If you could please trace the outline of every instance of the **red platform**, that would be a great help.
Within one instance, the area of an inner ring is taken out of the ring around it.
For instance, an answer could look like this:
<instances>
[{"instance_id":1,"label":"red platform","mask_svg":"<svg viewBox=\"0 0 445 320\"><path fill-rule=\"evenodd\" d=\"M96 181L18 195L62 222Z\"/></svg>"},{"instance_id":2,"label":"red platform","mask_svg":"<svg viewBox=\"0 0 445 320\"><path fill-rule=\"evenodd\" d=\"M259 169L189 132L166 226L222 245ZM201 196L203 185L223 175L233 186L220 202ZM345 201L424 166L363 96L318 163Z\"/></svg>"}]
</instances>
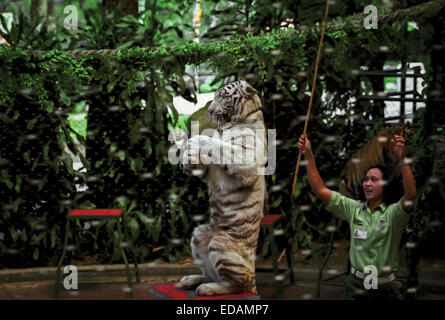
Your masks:
<instances>
[{"instance_id":1,"label":"red platform","mask_svg":"<svg viewBox=\"0 0 445 320\"><path fill-rule=\"evenodd\" d=\"M263 217L261 221L261 225L272 225L283 217L281 214L268 214Z\"/></svg>"},{"instance_id":2,"label":"red platform","mask_svg":"<svg viewBox=\"0 0 445 320\"><path fill-rule=\"evenodd\" d=\"M178 282L173 284L168 284L153 286L150 287L149 292L158 297L165 300L259 300L260 296L249 292L240 294L225 295L209 296L198 296L195 289L186 289L182 287Z\"/></svg>"},{"instance_id":3,"label":"red platform","mask_svg":"<svg viewBox=\"0 0 445 320\"><path fill-rule=\"evenodd\" d=\"M122 209L75 209L70 212L67 216L70 218L115 218L120 216L122 212Z\"/></svg>"}]
</instances>

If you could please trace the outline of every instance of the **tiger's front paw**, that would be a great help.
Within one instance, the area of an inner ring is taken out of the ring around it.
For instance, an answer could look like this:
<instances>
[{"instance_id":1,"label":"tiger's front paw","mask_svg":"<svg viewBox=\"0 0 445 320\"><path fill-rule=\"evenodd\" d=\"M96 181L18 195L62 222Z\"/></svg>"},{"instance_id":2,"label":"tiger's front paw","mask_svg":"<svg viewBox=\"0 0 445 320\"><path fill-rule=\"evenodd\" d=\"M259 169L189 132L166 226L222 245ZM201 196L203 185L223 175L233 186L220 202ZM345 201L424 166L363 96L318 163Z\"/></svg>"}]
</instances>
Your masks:
<instances>
[{"instance_id":1,"label":"tiger's front paw","mask_svg":"<svg viewBox=\"0 0 445 320\"><path fill-rule=\"evenodd\" d=\"M209 280L208 278L202 275L192 275L188 276L183 276L185 277L181 278L180 283L183 288L192 288L204 283L208 282Z\"/></svg>"},{"instance_id":2,"label":"tiger's front paw","mask_svg":"<svg viewBox=\"0 0 445 320\"><path fill-rule=\"evenodd\" d=\"M208 136L202 135L196 135L187 140L187 148L190 150L194 150L199 152L203 149L205 149L212 145L212 138Z\"/></svg>"},{"instance_id":3,"label":"tiger's front paw","mask_svg":"<svg viewBox=\"0 0 445 320\"><path fill-rule=\"evenodd\" d=\"M199 164L199 151L191 150L188 149L184 152L181 163L184 165L195 165Z\"/></svg>"},{"instance_id":4,"label":"tiger's front paw","mask_svg":"<svg viewBox=\"0 0 445 320\"><path fill-rule=\"evenodd\" d=\"M206 164L211 164L211 158L212 140L210 137L202 135L197 135L187 140L185 149L183 155L183 164L197 164L201 163Z\"/></svg>"},{"instance_id":5,"label":"tiger's front paw","mask_svg":"<svg viewBox=\"0 0 445 320\"><path fill-rule=\"evenodd\" d=\"M199 136L195 136L187 140L183 153L182 163L185 164L199 164L199 157L200 155L199 140L195 138Z\"/></svg>"},{"instance_id":6,"label":"tiger's front paw","mask_svg":"<svg viewBox=\"0 0 445 320\"><path fill-rule=\"evenodd\" d=\"M199 286L196 290L197 294L201 296L208 296L221 295L228 294L230 293L228 289L224 286L218 283L204 283Z\"/></svg>"}]
</instances>

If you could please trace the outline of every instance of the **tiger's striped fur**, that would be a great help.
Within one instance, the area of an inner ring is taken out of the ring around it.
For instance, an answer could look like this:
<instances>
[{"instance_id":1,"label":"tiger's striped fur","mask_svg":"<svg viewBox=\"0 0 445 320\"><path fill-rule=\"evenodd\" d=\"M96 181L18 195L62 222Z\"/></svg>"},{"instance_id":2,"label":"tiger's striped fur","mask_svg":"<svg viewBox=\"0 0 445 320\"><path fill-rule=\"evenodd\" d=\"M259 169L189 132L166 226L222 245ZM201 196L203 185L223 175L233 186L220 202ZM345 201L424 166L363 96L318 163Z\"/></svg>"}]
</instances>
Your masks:
<instances>
[{"instance_id":1,"label":"tiger's striped fur","mask_svg":"<svg viewBox=\"0 0 445 320\"><path fill-rule=\"evenodd\" d=\"M258 156L253 164L204 164L184 165L191 170L198 170L198 174L207 184L209 192L210 220L208 224L200 225L194 229L191 242L192 253L196 264L200 266L203 274L183 277L180 282L183 287L189 288L198 286L196 290L199 295L208 295L231 294L246 291L257 293L255 278L255 258L261 219L263 215L266 196L266 185L264 176L257 173L258 166L264 165L267 150L264 121L258 92L245 81L236 81L217 90L208 112L219 129L212 137L200 135L189 139L184 157L194 157L206 146L225 146L222 157L232 156L247 149L255 149ZM255 129L264 129L264 135L256 136L255 146L251 144Z\"/></svg>"}]
</instances>

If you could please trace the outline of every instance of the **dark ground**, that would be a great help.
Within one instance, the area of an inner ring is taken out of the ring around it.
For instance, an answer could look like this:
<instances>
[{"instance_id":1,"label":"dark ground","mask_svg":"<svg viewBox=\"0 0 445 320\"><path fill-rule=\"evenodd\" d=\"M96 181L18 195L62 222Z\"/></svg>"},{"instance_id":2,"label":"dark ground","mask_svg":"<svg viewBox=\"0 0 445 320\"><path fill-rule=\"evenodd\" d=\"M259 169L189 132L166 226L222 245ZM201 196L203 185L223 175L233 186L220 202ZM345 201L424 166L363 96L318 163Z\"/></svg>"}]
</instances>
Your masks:
<instances>
[{"instance_id":1,"label":"dark ground","mask_svg":"<svg viewBox=\"0 0 445 320\"><path fill-rule=\"evenodd\" d=\"M61 285L60 294L60 299L81 300L101 300L130 299L124 271L124 265L97 265L91 266L78 267L79 290L65 290ZM33 269L5 270L0 271L0 300L41 300L54 299L55 268L31 268ZM296 280L295 284L291 285L286 280L283 286L273 286L274 280L274 273L262 272L257 272L257 287L261 299L308 300L316 299L318 268L310 265L294 265ZM140 264L141 276L141 283L133 283L133 300L160 300L149 292L150 286L155 285L178 282L183 275L196 273L200 270L191 263L170 265L166 264ZM445 269L430 268L421 271L420 286L417 290L419 300L445 300ZM321 286L320 300L343 300L343 285L345 266L330 266L325 269L324 279L338 275L340 276ZM92 280L97 281L115 281L115 283L85 283ZM276 288L283 288L281 297Z\"/></svg>"},{"instance_id":2,"label":"dark ground","mask_svg":"<svg viewBox=\"0 0 445 320\"><path fill-rule=\"evenodd\" d=\"M125 276L124 265L97 265L94 257L87 257L82 260L73 260L71 264L75 265L78 269L78 276L79 286L78 290L66 291L61 284L60 299L79 300L103 300L130 299ZM293 256L294 275L297 281L292 286L286 278L283 286L277 286L272 272L257 272L257 288L261 299L312 300L317 298L317 278L320 265L316 263L307 264L307 250L299 250ZM40 268L0 270L0 300L41 300L54 299L55 267ZM133 283L133 300L160 300L149 292L149 286L177 282L185 275L200 273L199 268L193 264L191 258L186 258L178 264L169 264L159 259L153 262L140 264L141 283ZM344 292L343 286L348 256L348 241L335 241L333 253L324 269L323 280L338 276L321 286L320 299L327 300L342 300ZM419 287L410 289L416 291L418 300L445 300L445 261L422 261L420 266ZM272 267L271 259L258 259L256 263L258 270ZM401 268L399 274L402 278L408 271ZM86 283L89 281L106 281L115 283ZM282 289L281 295L277 287ZM280 263L284 263L284 257Z\"/></svg>"}]
</instances>

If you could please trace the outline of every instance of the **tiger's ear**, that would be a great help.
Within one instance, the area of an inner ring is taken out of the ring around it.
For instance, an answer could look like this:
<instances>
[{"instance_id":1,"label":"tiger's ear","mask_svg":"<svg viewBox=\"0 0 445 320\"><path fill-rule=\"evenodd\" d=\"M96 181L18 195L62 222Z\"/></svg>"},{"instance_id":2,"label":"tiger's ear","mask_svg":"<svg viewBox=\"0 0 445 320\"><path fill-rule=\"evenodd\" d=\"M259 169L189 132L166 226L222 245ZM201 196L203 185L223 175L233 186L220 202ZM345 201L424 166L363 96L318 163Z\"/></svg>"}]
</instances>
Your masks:
<instances>
[{"instance_id":1,"label":"tiger's ear","mask_svg":"<svg viewBox=\"0 0 445 320\"><path fill-rule=\"evenodd\" d=\"M252 98L254 95L259 94L259 91L257 90L249 84L246 83L245 89L244 92L245 97L248 99Z\"/></svg>"}]
</instances>

